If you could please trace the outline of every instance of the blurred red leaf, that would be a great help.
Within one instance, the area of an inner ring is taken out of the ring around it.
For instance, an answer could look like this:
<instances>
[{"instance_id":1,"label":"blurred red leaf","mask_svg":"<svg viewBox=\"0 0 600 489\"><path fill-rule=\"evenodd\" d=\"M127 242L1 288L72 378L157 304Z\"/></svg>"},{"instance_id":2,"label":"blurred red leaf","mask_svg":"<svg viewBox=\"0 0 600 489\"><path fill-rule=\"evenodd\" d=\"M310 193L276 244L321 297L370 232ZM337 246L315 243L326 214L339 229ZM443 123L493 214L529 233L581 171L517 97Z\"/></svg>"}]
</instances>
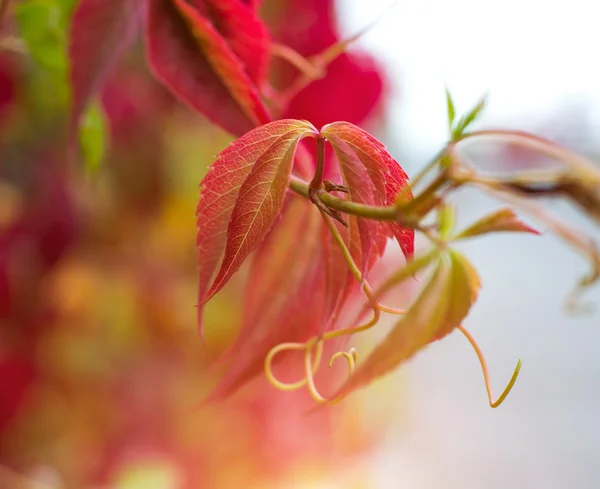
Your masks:
<instances>
[{"instance_id":1,"label":"blurred red leaf","mask_svg":"<svg viewBox=\"0 0 600 489\"><path fill-rule=\"evenodd\" d=\"M196 212L197 220L197 238L199 277L199 293L198 320L200 329L202 329L201 322L203 303L218 263L225 249L227 228L241 187L256 161L285 134L299 130L299 122L291 120L280 120L260 127L236 140L218 156L201 183L200 198Z\"/></svg>"},{"instance_id":2,"label":"blurred red leaf","mask_svg":"<svg viewBox=\"0 0 600 489\"><path fill-rule=\"evenodd\" d=\"M25 400L28 388L35 381L36 373L34 366L27 359L12 355L0 357L0 385L0 433L18 412Z\"/></svg>"},{"instance_id":3,"label":"blurred red leaf","mask_svg":"<svg viewBox=\"0 0 600 489\"><path fill-rule=\"evenodd\" d=\"M192 0L190 3L204 16L211 22L220 35L224 38L252 81L259 87L264 83L270 58L270 40L267 28L257 16L253 8L257 6L258 2L253 6L251 1L249 7L239 0Z\"/></svg>"},{"instance_id":4,"label":"blurred red leaf","mask_svg":"<svg viewBox=\"0 0 600 489\"><path fill-rule=\"evenodd\" d=\"M289 46L304 56L308 57L317 54L337 42L339 38L336 26L333 0L287 0L283 3L281 12L271 27L272 32L279 42Z\"/></svg>"},{"instance_id":5,"label":"blurred red leaf","mask_svg":"<svg viewBox=\"0 0 600 489\"><path fill-rule=\"evenodd\" d=\"M212 396L218 397L228 395L262 371L265 356L271 348L282 342L291 341L303 341L318 331L322 322L325 283L321 257L321 237L324 224L318 211L309 201L294 195L289 195L281 216L258 248L253 258L248 280L244 311L244 319L240 333L223 359L231 364ZM310 301L310 307L305 306Z\"/></svg>"},{"instance_id":6,"label":"blurred red leaf","mask_svg":"<svg viewBox=\"0 0 600 489\"><path fill-rule=\"evenodd\" d=\"M69 54L71 65L71 71L70 75L73 97L71 112L71 138L73 138L81 115L87 104L101 86L108 72L133 41L143 4L143 0L81 0L78 4L72 20L69 44Z\"/></svg>"},{"instance_id":7,"label":"blurred red leaf","mask_svg":"<svg viewBox=\"0 0 600 489\"><path fill-rule=\"evenodd\" d=\"M303 137L310 133L317 134L316 129L306 121L296 121L295 126L287 130L279 132L279 138L256 159L248 176L241 186L233 209L227 232L227 238L223 263L212 286L204 300L208 300L221 289L250 253L258 246L270 229L280 212L288 186L297 144ZM263 132L260 128L246 135L252 138L261 137Z\"/></svg>"},{"instance_id":8,"label":"blurred red leaf","mask_svg":"<svg viewBox=\"0 0 600 489\"><path fill-rule=\"evenodd\" d=\"M155 75L181 99L192 107L205 115L216 124L235 135L243 134L258 125L268 122L270 119L260 99L258 91L245 69L243 62L238 58L226 40L219 33L211 21L202 15L200 10L183 0L150 0L148 8L147 31L147 46L149 62Z\"/></svg>"},{"instance_id":9,"label":"blurred red leaf","mask_svg":"<svg viewBox=\"0 0 600 489\"><path fill-rule=\"evenodd\" d=\"M292 98L284 113L283 117L297 118L310 120L317 128L333 121L340 120L346 121L359 125L375 114L378 104L381 100L384 92L384 82L381 69L370 56L358 53L344 53L326 67L326 75L322 78L314 81Z\"/></svg>"},{"instance_id":10,"label":"blurred red leaf","mask_svg":"<svg viewBox=\"0 0 600 489\"><path fill-rule=\"evenodd\" d=\"M358 283L350 271L345 259L338 244L329 229L325 226L323 230L322 244L323 248L326 285L326 292L325 315L329 320L328 327L333 328L340 312L343 308L344 304L352 289L352 285L357 286ZM343 227L334 221L334 224L342 236L348 231L342 228Z\"/></svg>"},{"instance_id":11,"label":"blurred red leaf","mask_svg":"<svg viewBox=\"0 0 600 489\"><path fill-rule=\"evenodd\" d=\"M255 9L259 9L261 2L262 4L262 0L239 0L240 2L241 3L249 6Z\"/></svg>"}]
</instances>

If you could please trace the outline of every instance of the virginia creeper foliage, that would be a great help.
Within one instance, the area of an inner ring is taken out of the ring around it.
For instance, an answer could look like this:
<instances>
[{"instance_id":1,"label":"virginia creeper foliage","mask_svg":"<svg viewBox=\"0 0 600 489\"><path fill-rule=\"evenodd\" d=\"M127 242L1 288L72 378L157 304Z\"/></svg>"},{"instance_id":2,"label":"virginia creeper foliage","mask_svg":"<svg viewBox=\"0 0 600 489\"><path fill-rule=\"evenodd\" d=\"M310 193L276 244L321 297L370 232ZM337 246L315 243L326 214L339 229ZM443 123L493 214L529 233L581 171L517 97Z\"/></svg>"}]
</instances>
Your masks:
<instances>
[{"instance_id":1,"label":"virginia creeper foliage","mask_svg":"<svg viewBox=\"0 0 600 489\"><path fill-rule=\"evenodd\" d=\"M269 37L265 26L257 17L253 7L238 0L130 0L118 1L82 0L75 10L70 36L71 80L73 91L72 119L75 124L84 107L104 82L108 71L118 62L133 38L132 34L139 29L145 33L148 60L153 72L177 97L229 132L240 135L257 125L269 121L269 115L259 96L261 87L265 80L269 57Z\"/></svg>"},{"instance_id":2,"label":"virginia creeper foliage","mask_svg":"<svg viewBox=\"0 0 600 489\"><path fill-rule=\"evenodd\" d=\"M485 107L485 97L460 118L447 91L448 143L412 181L382 143L362 128L376 111L386 83L374 61L346 50L351 42L339 39L329 2L305 2L290 0L284 18L304 18L302 33L284 23L271 31L259 14L260 0L79 0L74 7L68 41L71 92L69 141L72 147L83 116L126 53L142 38L149 71L175 98L237 139L219 153L202 181L196 213L198 272L198 326L202 335L204 307L248 261L244 317L238 337L215 363L226 368L211 397L229 396L263 370L271 384L285 391L306 387L318 403L333 403L398 367L423 348L458 329L474 347L483 369L491 407L499 405L515 382L520 362L505 392L494 402L483 355L462 323L477 299L481 280L469 260L452 246L454 242L497 232L541 233L518 217L518 208L564 239L592 263L592 272L581 280L580 289L599 280L600 256L595 242L549 214L534 201L538 197L566 197L595 222L600 222L600 172L596 165L550 142L523 132L502 130L469 131ZM330 361L344 357L350 370L349 378L328 396L321 395L314 381L326 342L345 338L378 325L382 314L400 315L392 330L363 362L354 349L333 354ZM548 156L562 165L545 172L516 172L499 177L468 164L460 149L479 140L498 140ZM465 185L479 188L511 206L486 215L460 232L454 228L454 210L447 197ZM378 287L370 286L372 268L382 257L390 241L397 243L404 257L404 265L389 274ZM280 382L272 369L290 350L304 354L304 377L293 383ZM422 288L404 311L381 303L399 284L423 276ZM423 234L430 247L415 255L415 232ZM357 101L348 104L346 93L360 94ZM349 297L364 298L353 310ZM27 39L33 52L37 39ZM345 92L336 88L342 84L350 84Z\"/></svg>"}]
</instances>

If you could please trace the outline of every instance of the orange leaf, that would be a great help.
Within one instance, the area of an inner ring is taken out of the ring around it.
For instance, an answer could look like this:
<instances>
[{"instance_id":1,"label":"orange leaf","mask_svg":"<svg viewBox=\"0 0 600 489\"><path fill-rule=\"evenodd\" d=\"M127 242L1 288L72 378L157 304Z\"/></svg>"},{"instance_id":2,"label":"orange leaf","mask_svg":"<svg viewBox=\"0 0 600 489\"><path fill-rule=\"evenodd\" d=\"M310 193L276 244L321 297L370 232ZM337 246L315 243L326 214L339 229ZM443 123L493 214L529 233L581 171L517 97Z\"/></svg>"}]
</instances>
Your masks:
<instances>
[{"instance_id":1,"label":"orange leaf","mask_svg":"<svg viewBox=\"0 0 600 489\"><path fill-rule=\"evenodd\" d=\"M288 186L297 143L304 137L310 134L316 134L316 129L306 121L295 121L290 129L280 134L278 138L253 161L251 171L239 189L228 226L224 258L214 283L204 299L204 303L218 292L239 268L245 259L261 242L271 228L280 212ZM237 143L248 137L252 140L254 135L259 131L264 134L264 128L273 126L276 122L254 130L236 142ZM236 165L234 159L230 155L224 165Z\"/></svg>"},{"instance_id":2,"label":"orange leaf","mask_svg":"<svg viewBox=\"0 0 600 489\"><path fill-rule=\"evenodd\" d=\"M463 239L493 232L524 232L539 235L540 232L522 222L512 209L506 208L499 210L484 217L470 226L459 234L455 239Z\"/></svg>"},{"instance_id":3,"label":"orange leaf","mask_svg":"<svg viewBox=\"0 0 600 489\"><path fill-rule=\"evenodd\" d=\"M199 278L199 290L198 323L202 331L202 308L206 293L225 249L227 228L241 187L257 160L277 142L282 135L304 129L307 123L291 120L280 120L257 128L233 142L230 146L220 153L200 185L200 197L196 213L197 219L197 239Z\"/></svg>"},{"instance_id":4,"label":"orange leaf","mask_svg":"<svg viewBox=\"0 0 600 489\"><path fill-rule=\"evenodd\" d=\"M289 194L280 219L273 227L254 255L249 275L242 328L234 343L221 360L229 362L229 367L212 394L213 398L227 396L263 370L264 358L270 349L280 343L291 341L304 341L318 332L321 324L324 302L325 273L322 264L321 232L324 224L318 211L308 200Z\"/></svg>"}]
</instances>

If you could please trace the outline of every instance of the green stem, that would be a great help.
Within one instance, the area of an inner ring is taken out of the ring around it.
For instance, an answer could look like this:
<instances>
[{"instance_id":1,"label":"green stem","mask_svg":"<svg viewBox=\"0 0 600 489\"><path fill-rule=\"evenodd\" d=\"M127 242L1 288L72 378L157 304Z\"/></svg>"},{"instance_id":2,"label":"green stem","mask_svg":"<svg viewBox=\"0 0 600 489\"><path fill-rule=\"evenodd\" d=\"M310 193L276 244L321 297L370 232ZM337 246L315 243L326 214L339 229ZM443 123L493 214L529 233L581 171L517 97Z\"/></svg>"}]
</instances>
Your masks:
<instances>
[{"instance_id":1,"label":"green stem","mask_svg":"<svg viewBox=\"0 0 600 489\"><path fill-rule=\"evenodd\" d=\"M514 145L524 147L538 153L566 164L572 168L584 172L585 177L594 182L600 182L600 173L596 165L590 161L548 140L522 131L495 129L493 130L481 130L463 134L459 140L454 143L454 146L462 142L471 139L478 139L489 138L504 139Z\"/></svg>"},{"instance_id":2,"label":"green stem","mask_svg":"<svg viewBox=\"0 0 600 489\"><path fill-rule=\"evenodd\" d=\"M316 192L319 198L327 207L349 215L375 220L396 222L398 219L398 210L393 206L384 207L367 205L353 202L336 197L321 189ZM296 177L292 177L289 185L292 190L305 198L309 198L309 184Z\"/></svg>"}]
</instances>

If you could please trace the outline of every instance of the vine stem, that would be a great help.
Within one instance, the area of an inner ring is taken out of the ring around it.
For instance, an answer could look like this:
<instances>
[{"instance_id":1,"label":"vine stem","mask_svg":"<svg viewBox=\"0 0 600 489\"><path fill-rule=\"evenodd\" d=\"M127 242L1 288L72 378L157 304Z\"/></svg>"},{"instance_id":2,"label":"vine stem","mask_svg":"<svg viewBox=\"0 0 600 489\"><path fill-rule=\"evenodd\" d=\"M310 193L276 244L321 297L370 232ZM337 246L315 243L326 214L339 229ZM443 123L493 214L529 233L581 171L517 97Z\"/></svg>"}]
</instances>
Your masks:
<instances>
[{"instance_id":1,"label":"vine stem","mask_svg":"<svg viewBox=\"0 0 600 489\"><path fill-rule=\"evenodd\" d=\"M315 80L323 77L325 73L323 68L315 65L305 57L289 46L278 43L272 43L271 48L271 52L273 55L285 60L301 72L306 77L310 79Z\"/></svg>"},{"instance_id":2,"label":"vine stem","mask_svg":"<svg viewBox=\"0 0 600 489\"><path fill-rule=\"evenodd\" d=\"M396 222L398 217L398 210L393 206L384 207L382 206L374 206L353 202L336 197L322 189L318 189L317 193L321 202L332 209L345 213L349 215L382 221L389 221ZM290 189L302 196L306 198L310 198L309 193L310 185L297 177L292 176L289 185Z\"/></svg>"},{"instance_id":3,"label":"vine stem","mask_svg":"<svg viewBox=\"0 0 600 489\"><path fill-rule=\"evenodd\" d=\"M587 178L596 182L600 182L600 173L596 165L590 161L546 139L522 131L495 129L487 130L475 131L463 134L459 140L453 143L449 143L449 146L455 146L462 142L467 142L468 140L489 138L490 139L504 139L517 146L521 146L554 159L562 162L571 167L584 171Z\"/></svg>"},{"instance_id":4,"label":"vine stem","mask_svg":"<svg viewBox=\"0 0 600 489\"><path fill-rule=\"evenodd\" d=\"M471 345L475 352L479 360L484 378L485 385L488 397L489 404L491 408L496 408L504 401L513 387L517 379L523 362L519 358L517 365L509 382L503 392L498 399L494 401L489 374L486 362L482 352L474 338L461 324L457 329L462 333Z\"/></svg>"},{"instance_id":5,"label":"vine stem","mask_svg":"<svg viewBox=\"0 0 600 489\"><path fill-rule=\"evenodd\" d=\"M314 176L309 185L309 188L312 189L318 190L322 187L323 183L323 177L325 161L325 140L322 136L318 136L316 140L317 148L317 156L316 167Z\"/></svg>"}]
</instances>

